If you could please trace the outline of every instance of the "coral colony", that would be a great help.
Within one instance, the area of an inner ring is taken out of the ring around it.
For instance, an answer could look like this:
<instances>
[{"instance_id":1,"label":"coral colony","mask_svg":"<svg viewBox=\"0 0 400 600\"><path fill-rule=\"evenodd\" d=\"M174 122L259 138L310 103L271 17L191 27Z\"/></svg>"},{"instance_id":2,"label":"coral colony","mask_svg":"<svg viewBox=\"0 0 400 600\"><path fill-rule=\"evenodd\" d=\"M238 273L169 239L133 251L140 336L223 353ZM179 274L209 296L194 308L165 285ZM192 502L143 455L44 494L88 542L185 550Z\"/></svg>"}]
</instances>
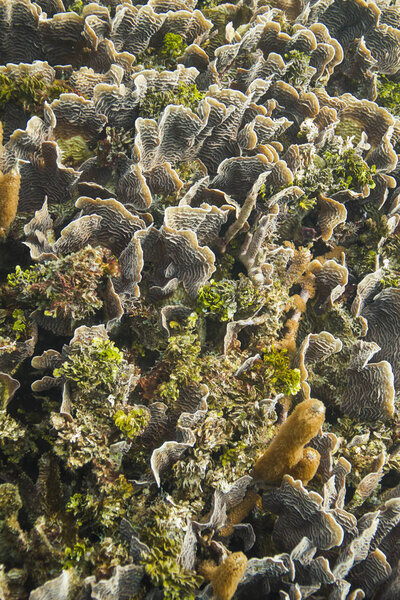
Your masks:
<instances>
[{"instance_id":1,"label":"coral colony","mask_svg":"<svg viewBox=\"0 0 400 600\"><path fill-rule=\"evenodd\" d=\"M390 0L148 0L0 0L0 600L400 600L400 53L400 4Z\"/></svg>"}]
</instances>

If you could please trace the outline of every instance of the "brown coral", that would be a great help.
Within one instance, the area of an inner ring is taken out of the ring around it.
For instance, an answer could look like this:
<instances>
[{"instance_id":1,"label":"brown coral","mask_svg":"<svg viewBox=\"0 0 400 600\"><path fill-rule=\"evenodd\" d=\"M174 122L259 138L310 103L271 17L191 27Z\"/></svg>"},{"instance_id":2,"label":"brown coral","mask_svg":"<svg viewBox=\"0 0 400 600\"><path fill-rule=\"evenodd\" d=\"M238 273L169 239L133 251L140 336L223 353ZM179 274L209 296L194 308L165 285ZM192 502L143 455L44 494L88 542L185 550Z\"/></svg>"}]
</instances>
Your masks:
<instances>
[{"instance_id":1,"label":"brown coral","mask_svg":"<svg viewBox=\"0 0 400 600\"><path fill-rule=\"evenodd\" d=\"M258 460L253 471L253 478L271 483L280 483L285 474L292 474L292 470L305 458L304 466L307 461L304 451L304 446L318 433L325 419L325 406L320 400L310 399L299 403L287 420L282 426L266 451ZM310 469L304 469L304 473L306 480L310 473ZM299 465L300 474L303 474L303 468Z\"/></svg>"}]
</instances>

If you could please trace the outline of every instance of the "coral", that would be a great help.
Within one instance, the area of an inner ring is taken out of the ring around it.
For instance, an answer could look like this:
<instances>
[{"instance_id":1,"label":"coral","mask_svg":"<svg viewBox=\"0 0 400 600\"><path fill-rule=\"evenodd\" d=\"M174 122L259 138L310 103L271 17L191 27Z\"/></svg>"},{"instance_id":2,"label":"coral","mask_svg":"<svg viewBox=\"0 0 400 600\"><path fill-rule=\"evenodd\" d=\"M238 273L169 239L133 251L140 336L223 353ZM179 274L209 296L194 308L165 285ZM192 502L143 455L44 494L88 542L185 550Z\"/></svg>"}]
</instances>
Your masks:
<instances>
[{"instance_id":1,"label":"coral","mask_svg":"<svg viewBox=\"0 0 400 600\"><path fill-rule=\"evenodd\" d=\"M0 114L4 135L0 155L0 302L0 494L5 500L0 508L0 595L8 599L44 598L112 600L236 598L335 600L394 598L398 587L399 485L399 389L398 298L400 275L399 118L400 10L396 3L352 0L217 3L213 0L150 0L144 3L115 0L0 0Z\"/></svg>"},{"instance_id":2,"label":"coral","mask_svg":"<svg viewBox=\"0 0 400 600\"><path fill-rule=\"evenodd\" d=\"M105 137L98 141L96 146L97 160L100 167L109 167L114 165L117 160L119 153L128 153L131 144L133 140L131 133L124 130L120 130L115 127L106 126L104 133L105 133ZM71 153L71 143L75 138L74 137L60 143L61 150L63 147L63 143L67 145L67 152ZM84 150L86 151L87 146L85 142L85 146L81 146L80 151Z\"/></svg>"},{"instance_id":3,"label":"coral","mask_svg":"<svg viewBox=\"0 0 400 600\"><path fill-rule=\"evenodd\" d=\"M264 482L279 483L284 475L292 473L292 469L297 470L308 479L316 460L316 456L312 457L311 467L308 463L309 458L305 447L318 432L325 420L325 407L321 401L310 399L299 403L285 422L280 428L266 451L257 461L253 470L253 477ZM299 466L300 461L303 461Z\"/></svg>"},{"instance_id":4,"label":"coral","mask_svg":"<svg viewBox=\"0 0 400 600\"><path fill-rule=\"evenodd\" d=\"M389 456L383 467L385 473L389 471L398 462L395 454L391 454L396 442L394 438L395 433L389 424L385 424L381 421L375 422L363 423L345 416L338 420L338 426L333 428L334 431L339 432L339 430L345 441L338 447L337 457L343 457L350 462L352 469L347 478L349 482L356 487L362 480L366 476L373 470L375 464L382 453L385 453L386 449L390 452Z\"/></svg>"}]
</instances>

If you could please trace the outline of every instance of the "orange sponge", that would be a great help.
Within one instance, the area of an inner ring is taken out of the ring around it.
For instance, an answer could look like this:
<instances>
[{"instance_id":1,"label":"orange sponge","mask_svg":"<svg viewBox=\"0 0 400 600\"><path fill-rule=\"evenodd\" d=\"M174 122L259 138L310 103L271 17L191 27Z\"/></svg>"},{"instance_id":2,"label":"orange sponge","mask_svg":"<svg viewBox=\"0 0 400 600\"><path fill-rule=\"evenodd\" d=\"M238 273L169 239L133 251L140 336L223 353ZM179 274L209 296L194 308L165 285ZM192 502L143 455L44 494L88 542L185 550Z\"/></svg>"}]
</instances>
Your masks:
<instances>
[{"instance_id":1,"label":"orange sponge","mask_svg":"<svg viewBox=\"0 0 400 600\"><path fill-rule=\"evenodd\" d=\"M231 508L231 509L228 513L228 521L226 525L217 532L223 537L231 535L234 529L234 525L241 523L243 520L257 504L261 505L261 496L253 489L249 489L241 502Z\"/></svg>"},{"instance_id":2,"label":"orange sponge","mask_svg":"<svg viewBox=\"0 0 400 600\"><path fill-rule=\"evenodd\" d=\"M320 462L320 456L319 452L315 449L310 447L306 447L303 451L303 457L291 470L289 474L295 479L301 480L304 485L307 485L309 481L311 481L316 473Z\"/></svg>"},{"instance_id":3,"label":"orange sponge","mask_svg":"<svg viewBox=\"0 0 400 600\"><path fill-rule=\"evenodd\" d=\"M319 431L325 419L325 406L321 401L314 399L309 399L298 404L286 421L281 427L266 451L257 461L252 474L255 479L270 483L279 484L285 474L291 474L295 466L302 461L304 448ZM315 465L316 454L311 462ZM306 472L307 478L310 472Z\"/></svg>"},{"instance_id":4,"label":"orange sponge","mask_svg":"<svg viewBox=\"0 0 400 600\"><path fill-rule=\"evenodd\" d=\"M217 567L215 569L211 576L211 582L213 589L215 600L231 600L235 593L238 585L246 569L247 563L247 558L243 552L236 552L231 554Z\"/></svg>"},{"instance_id":5,"label":"orange sponge","mask_svg":"<svg viewBox=\"0 0 400 600\"><path fill-rule=\"evenodd\" d=\"M4 237L7 230L16 216L19 198L20 178L21 180L20 174L14 169L9 172L4 174L0 171L0 238ZM3 133L1 121L0 124L0 157L3 151L2 144L2 135Z\"/></svg>"}]
</instances>

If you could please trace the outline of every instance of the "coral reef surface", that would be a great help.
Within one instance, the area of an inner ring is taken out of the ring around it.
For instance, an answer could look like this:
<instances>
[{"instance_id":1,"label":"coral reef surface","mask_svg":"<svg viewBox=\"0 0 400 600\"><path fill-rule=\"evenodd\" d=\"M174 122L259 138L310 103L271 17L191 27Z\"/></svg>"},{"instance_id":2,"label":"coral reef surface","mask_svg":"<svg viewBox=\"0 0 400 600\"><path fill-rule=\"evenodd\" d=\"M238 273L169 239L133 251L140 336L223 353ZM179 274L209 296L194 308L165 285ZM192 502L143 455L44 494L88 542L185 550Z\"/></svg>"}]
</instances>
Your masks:
<instances>
[{"instance_id":1,"label":"coral reef surface","mask_svg":"<svg viewBox=\"0 0 400 600\"><path fill-rule=\"evenodd\" d=\"M398 600L400 593L400 9L398 1L380 0L147 0L0 0L0 599L9 600Z\"/></svg>"}]
</instances>

